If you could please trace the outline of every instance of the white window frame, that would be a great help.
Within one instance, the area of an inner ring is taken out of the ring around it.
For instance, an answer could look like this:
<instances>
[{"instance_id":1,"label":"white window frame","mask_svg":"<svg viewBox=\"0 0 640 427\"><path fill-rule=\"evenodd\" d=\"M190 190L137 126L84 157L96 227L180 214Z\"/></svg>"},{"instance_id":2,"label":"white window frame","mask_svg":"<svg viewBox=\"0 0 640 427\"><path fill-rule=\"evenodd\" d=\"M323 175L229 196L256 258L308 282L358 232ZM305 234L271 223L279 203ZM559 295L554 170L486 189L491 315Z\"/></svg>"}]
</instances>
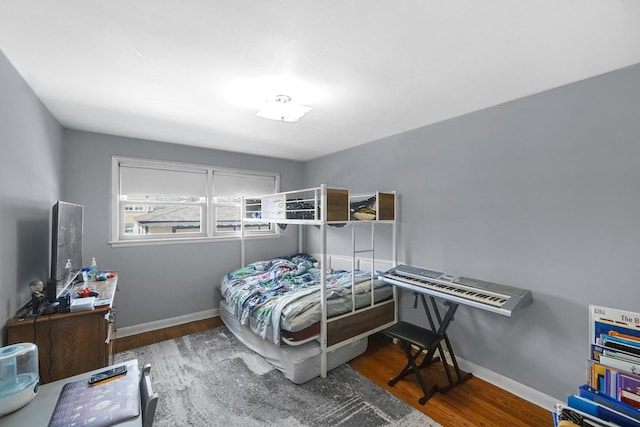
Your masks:
<instances>
[{"instance_id":1,"label":"white window frame","mask_svg":"<svg viewBox=\"0 0 640 427\"><path fill-rule=\"evenodd\" d=\"M227 176L232 175L248 178L264 177L274 180L274 194L280 191L280 177L277 173L225 168L196 164L125 157L112 155L111 169L110 246L127 246L174 243L190 243L202 241L237 240L241 238L240 228L236 231L217 231L216 208L220 206L229 206L229 203L215 203L215 177L216 173ZM125 210L124 205L139 205L144 204L171 205L171 202L152 202L124 201L121 192L121 178L120 167L121 163L147 168L171 171L181 171L201 173L206 177L206 195L201 202L188 203L189 205L200 206L202 213L201 232L186 235L182 233L126 236L124 232L124 220ZM245 238L264 237L276 237L280 235L279 227L273 225L267 230L245 230ZM242 196L257 196L263 194L246 194ZM240 200L236 205L240 208Z\"/></svg>"}]
</instances>

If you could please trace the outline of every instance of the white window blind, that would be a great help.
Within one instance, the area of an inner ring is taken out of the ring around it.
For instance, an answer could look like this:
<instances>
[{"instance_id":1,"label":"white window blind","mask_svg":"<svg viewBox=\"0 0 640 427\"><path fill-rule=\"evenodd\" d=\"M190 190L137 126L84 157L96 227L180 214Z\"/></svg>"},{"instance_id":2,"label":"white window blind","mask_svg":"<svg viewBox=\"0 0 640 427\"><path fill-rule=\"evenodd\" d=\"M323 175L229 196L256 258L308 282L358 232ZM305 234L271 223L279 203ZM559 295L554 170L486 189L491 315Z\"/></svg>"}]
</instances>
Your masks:
<instances>
[{"instance_id":1,"label":"white window blind","mask_svg":"<svg viewBox=\"0 0 640 427\"><path fill-rule=\"evenodd\" d=\"M255 196L274 193L275 189L275 176L240 174L214 171L213 193L215 197L232 197Z\"/></svg>"},{"instance_id":2,"label":"white window blind","mask_svg":"<svg viewBox=\"0 0 640 427\"><path fill-rule=\"evenodd\" d=\"M192 196L205 197L207 192L206 186L207 182L207 170L184 170L169 168L165 168L147 165L141 165L122 163L120 165L120 194L125 195L173 196Z\"/></svg>"}]
</instances>

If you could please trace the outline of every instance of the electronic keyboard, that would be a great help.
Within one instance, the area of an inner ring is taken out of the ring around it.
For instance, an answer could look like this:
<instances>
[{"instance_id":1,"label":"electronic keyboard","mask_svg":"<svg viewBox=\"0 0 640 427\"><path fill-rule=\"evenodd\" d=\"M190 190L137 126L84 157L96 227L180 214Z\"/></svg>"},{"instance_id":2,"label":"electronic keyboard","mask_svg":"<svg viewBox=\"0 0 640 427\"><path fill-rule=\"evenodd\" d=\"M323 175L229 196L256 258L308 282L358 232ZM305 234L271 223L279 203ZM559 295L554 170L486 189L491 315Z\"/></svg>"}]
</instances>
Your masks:
<instances>
[{"instance_id":1,"label":"electronic keyboard","mask_svg":"<svg viewBox=\"0 0 640 427\"><path fill-rule=\"evenodd\" d=\"M444 273L407 265L398 265L379 277L382 281L417 292L432 295L453 302L481 309L509 317L514 313L531 304L533 300L531 292L523 289L465 277L455 277Z\"/></svg>"}]
</instances>

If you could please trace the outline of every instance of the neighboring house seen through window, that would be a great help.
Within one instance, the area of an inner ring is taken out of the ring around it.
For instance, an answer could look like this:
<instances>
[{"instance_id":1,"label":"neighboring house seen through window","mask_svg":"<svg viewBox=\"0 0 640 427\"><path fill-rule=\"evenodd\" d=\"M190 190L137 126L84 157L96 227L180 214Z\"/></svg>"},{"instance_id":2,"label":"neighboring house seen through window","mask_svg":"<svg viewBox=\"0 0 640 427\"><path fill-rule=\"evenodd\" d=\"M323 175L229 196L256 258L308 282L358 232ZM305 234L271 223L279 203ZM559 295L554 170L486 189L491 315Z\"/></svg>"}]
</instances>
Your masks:
<instances>
[{"instance_id":1,"label":"neighboring house seen through window","mask_svg":"<svg viewBox=\"0 0 640 427\"><path fill-rule=\"evenodd\" d=\"M240 237L241 197L269 194L279 191L279 174L217 168L208 166L117 157L112 157L112 239L111 244L127 243L224 238L236 238ZM245 236L264 235L276 235L277 228L266 222L245 227Z\"/></svg>"}]
</instances>

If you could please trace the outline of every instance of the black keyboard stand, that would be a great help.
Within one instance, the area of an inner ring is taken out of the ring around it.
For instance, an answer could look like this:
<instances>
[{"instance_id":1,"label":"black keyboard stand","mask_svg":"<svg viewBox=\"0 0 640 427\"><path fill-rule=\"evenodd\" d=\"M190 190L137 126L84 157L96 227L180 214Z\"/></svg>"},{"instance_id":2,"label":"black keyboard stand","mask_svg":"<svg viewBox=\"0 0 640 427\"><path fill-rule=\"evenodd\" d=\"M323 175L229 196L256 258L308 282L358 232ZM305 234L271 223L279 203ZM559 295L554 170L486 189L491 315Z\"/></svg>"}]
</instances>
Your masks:
<instances>
[{"instance_id":1,"label":"black keyboard stand","mask_svg":"<svg viewBox=\"0 0 640 427\"><path fill-rule=\"evenodd\" d=\"M417 308L417 302L420 298L431 329L427 329L410 323L401 321L383 331L386 335L399 340L408 360L407 364L397 376L388 382L389 386L393 386L401 379L410 373L414 373L424 394L418 401L422 406L438 390L443 393L472 377L471 373L463 374L460 370L446 332L459 305L449 301L445 301L446 311L444 317L441 316L434 297L429 296L433 310L430 310L424 294L415 292L414 308ZM443 348L443 341L451 359L456 376L454 380L449 364L444 359L442 362L449 382L447 386L440 388L437 384L429 389L420 371L424 367L430 365L444 357ZM418 359L422 353L426 353L422 361L419 365ZM412 345L417 347L417 351L412 353ZM434 357L437 349L440 357ZM438 327L434 320L435 315Z\"/></svg>"}]
</instances>

